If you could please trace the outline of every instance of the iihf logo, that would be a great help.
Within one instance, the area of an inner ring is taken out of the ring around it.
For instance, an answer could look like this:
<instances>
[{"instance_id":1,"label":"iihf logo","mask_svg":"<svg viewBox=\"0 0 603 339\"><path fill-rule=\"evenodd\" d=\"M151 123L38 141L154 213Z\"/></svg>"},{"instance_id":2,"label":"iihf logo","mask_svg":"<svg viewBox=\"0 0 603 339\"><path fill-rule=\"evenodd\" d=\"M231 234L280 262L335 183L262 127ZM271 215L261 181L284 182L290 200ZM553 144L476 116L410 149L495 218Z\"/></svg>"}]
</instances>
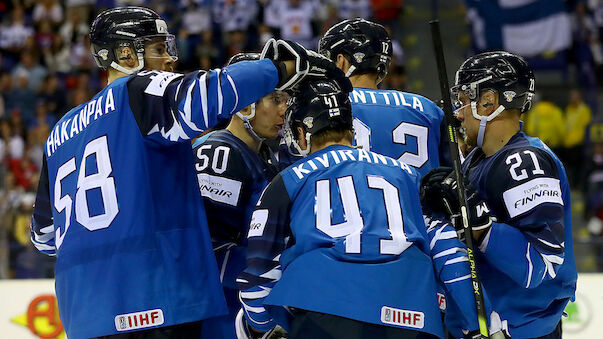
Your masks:
<instances>
[{"instance_id":1,"label":"iihf logo","mask_svg":"<svg viewBox=\"0 0 603 339\"><path fill-rule=\"evenodd\" d=\"M127 327L126 320L124 316L120 316L119 319L120 329L126 329Z\"/></svg>"}]
</instances>

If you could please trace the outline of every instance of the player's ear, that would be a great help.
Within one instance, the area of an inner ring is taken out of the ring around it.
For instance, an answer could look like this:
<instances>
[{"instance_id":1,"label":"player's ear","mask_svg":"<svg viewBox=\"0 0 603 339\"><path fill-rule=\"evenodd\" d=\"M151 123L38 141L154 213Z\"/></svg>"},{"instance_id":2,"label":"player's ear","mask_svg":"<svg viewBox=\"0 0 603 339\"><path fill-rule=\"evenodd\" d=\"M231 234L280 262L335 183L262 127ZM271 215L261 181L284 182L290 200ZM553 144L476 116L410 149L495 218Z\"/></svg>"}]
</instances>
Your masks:
<instances>
[{"instance_id":1,"label":"player's ear","mask_svg":"<svg viewBox=\"0 0 603 339\"><path fill-rule=\"evenodd\" d=\"M493 110L498 106L497 101L497 93L493 91L490 90L486 91L482 94L481 102L480 103L484 108Z\"/></svg>"},{"instance_id":2,"label":"player's ear","mask_svg":"<svg viewBox=\"0 0 603 339\"><path fill-rule=\"evenodd\" d=\"M138 64L138 59L135 52L134 51L130 46L119 46L115 51L118 61L120 65L129 68L133 68L137 66Z\"/></svg>"},{"instance_id":3,"label":"player's ear","mask_svg":"<svg viewBox=\"0 0 603 339\"><path fill-rule=\"evenodd\" d=\"M350 66L350 62L347 59L343 54L338 54L335 62L338 68L342 70L345 74L346 73Z\"/></svg>"},{"instance_id":4,"label":"player's ear","mask_svg":"<svg viewBox=\"0 0 603 339\"><path fill-rule=\"evenodd\" d=\"M296 129L296 139L300 148L305 149L306 149L307 145L306 139L305 137L305 133L304 129L300 126L297 126Z\"/></svg>"},{"instance_id":5,"label":"player's ear","mask_svg":"<svg viewBox=\"0 0 603 339\"><path fill-rule=\"evenodd\" d=\"M240 113L246 116L247 116L251 113L250 110L250 106L247 106L240 110Z\"/></svg>"}]
</instances>

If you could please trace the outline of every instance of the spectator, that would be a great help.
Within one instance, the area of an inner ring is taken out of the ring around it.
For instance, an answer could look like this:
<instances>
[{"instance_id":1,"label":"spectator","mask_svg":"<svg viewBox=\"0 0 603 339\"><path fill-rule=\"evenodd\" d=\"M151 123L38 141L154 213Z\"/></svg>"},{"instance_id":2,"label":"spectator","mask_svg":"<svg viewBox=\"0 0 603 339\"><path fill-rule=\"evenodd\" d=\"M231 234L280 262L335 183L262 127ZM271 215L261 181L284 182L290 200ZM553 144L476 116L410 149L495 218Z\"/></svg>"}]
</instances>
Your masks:
<instances>
[{"instance_id":1,"label":"spectator","mask_svg":"<svg viewBox=\"0 0 603 339\"><path fill-rule=\"evenodd\" d=\"M40 23L38 30L35 35L35 40L36 44L43 53L47 50L51 48L53 43L54 37L50 21L45 20Z\"/></svg>"},{"instance_id":2,"label":"spectator","mask_svg":"<svg viewBox=\"0 0 603 339\"><path fill-rule=\"evenodd\" d=\"M70 49L68 45L64 41L64 37L60 34L55 34L52 44L50 48L51 49L43 50L44 61L47 66L49 71L53 73L65 74L71 71L72 67L70 63Z\"/></svg>"},{"instance_id":3,"label":"spectator","mask_svg":"<svg viewBox=\"0 0 603 339\"><path fill-rule=\"evenodd\" d=\"M25 44L27 38L32 36L34 32L32 27L26 25L25 21L24 12L22 7L14 7L12 14L12 21L9 27L3 28L0 32L0 47L17 55Z\"/></svg>"},{"instance_id":4,"label":"spectator","mask_svg":"<svg viewBox=\"0 0 603 339\"><path fill-rule=\"evenodd\" d=\"M27 85L31 91L37 91L42 83L48 72L45 67L41 66L38 61L38 57L37 53L33 53L30 51L22 51L21 56L20 62L13 71L13 77L17 78L24 75L27 79Z\"/></svg>"},{"instance_id":5,"label":"spectator","mask_svg":"<svg viewBox=\"0 0 603 339\"><path fill-rule=\"evenodd\" d=\"M578 187L581 185L581 177L579 174L579 167L583 160L584 152L584 144L587 126L591 122L592 116L590 109L583 100L579 90L573 88L569 95L569 103L566 109L566 137L564 138L565 156L564 158L570 183Z\"/></svg>"},{"instance_id":6,"label":"spectator","mask_svg":"<svg viewBox=\"0 0 603 339\"><path fill-rule=\"evenodd\" d=\"M179 45L180 49L179 58L180 63L184 65L185 68L194 68L190 64L196 60L198 50L195 48L202 40L204 32L211 32L211 11L210 2L206 0L196 2L193 0L188 0L183 8L182 21L182 27L179 32Z\"/></svg>"},{"instance_id":7,"label":"spectator","mask_svg":"<svg viewBox=\"0 0 603 339\"><path fill-rule=\"evenodd\" d=\"M29 156L24 154L21 158L14 158L9 161L9 166L15 178L16 185L27 191L34 191L37 183L34 179L37 177L39 170L36 166L31 160Z\"/></svg>"},{"instance_id":8,"label":"spectator","mask_svg":"<svg viewBox=\"0 0 603 339\"><path fill-rule=\"evenodd\" d=\"M6 118L8 109L7 107L6 100L12 88L12 79L10 74L0 71L0 118Z\"/></svg>"},{"instance_id":9,"label":"spectator","mask_svg":"<svg viewBox=\"0 0 603 339\"><path fill-rule=\"evenodd\" d=\"M371 0L370 3L372 11L376 20L385 25L396 25L397 20L402 13L403 5L403 0Z\"/></svg>"},{"instance_id":10,"label":"spectator","mask_svg":"<svg viewBox=\"0 0 603 339\"><path fill-rule=\"evenodd\" d=\"M350 19L358 17L367 19L372 17L371 3L370 0L340 0L334 2L334 5L337 6L337 10L339 19Z\"/></svg>"},{"instance_id":11,"label":"spectator","mask_svg":"<svg viewBox=\"0 0 603 339\"><path fill-rule=\"evenodd\" d=\"M57 0L42 0L37 2L37 3L34 7L32 16L35 23L38 24L45 22L50 22L55 25L60 24L63 20L63 10L61 6Z\"/></svg>"},{"instance_id":12,"label":"spectator","mask_svg":"<svg viewBox=\"0 0 603 339\"><path fill-rule=\"evenodd\" d=\"M537 137L551 148L557 153L563 145L563 141L566 135L565 124L562 110L546 96L543 96L542 99L537 102L527 114L524 129L527 135Z\"/></svg>"},{"instance_id":13,"label":"spectator","mask_svg":"<svg viewBox=\"0 0 603 339\"><path fill-rule=\"evenodd\" d=\"M315 48L317 44L317 35L318 31L317 27L319 15L321 11L320 3L309 0L273 0L266 9L265 14L265 22L279 31L282 39L291 40L298 42L307 48Z\"/></svg>"},{"instance_id":14,"label":"spectator","mask_svg":"<svg viewBox=\"0 0 603 339\"><path fill-rule=\"evenodd\" d=\"M227 57L231 56L244 51L248 43L248 32L251 26L256 24L255 20L258 12L258 6L255 0L218 0L213 3L213 8L214 20L219 26L223 34L224 44L227 50Z\"/></svg>"},{"instance_id":15,"label":"spectator","mask_svg":"<svg viewBox=\"0 0 603 339\"><path fill-rule=\"evenodd\" d=\"M220 56L220 52L217 47L213 43L213 35L212 31L204 31L202 34L202 43L197 46L196 53L199 57L200 69L209 69L212 65L216 65Z\"/></svg>"},{"instance_id":16,"label":"spectator","mask_svg":"<svg viewBox=\"0 0 603 339\"><path fill-rule=\"evenodd\" d=\"M36 101L36 93L28 87L28 79L26 71L23 71L16 73L15 84L8 93L9 93L5 98L7 111L12 115L18 114L24 121L28 122L33 117L35 101Z\"/></svg>"},{"instance_id":17,"label":"spectator","mask_svg":"<svg viewBox=\"0 0 603 339\"><path fill-rule=\"evenodd\" d=\"M89 33L89 29L82 17L81 11L76 8L68 8L67 13L67 20L61 27L59 31L67 45L71 45L71 43L76 42L78 38L86 35Z\"/></svg>"},{"instance_id":18,"label":"spectator","mask_svg":"<svg viewBox=\"0 0 603 339\"><path fill-rule=\"evenodd\" d=\"M39 94L40 99L46 103L47 107L48 113L58 119L67 111L66 104L66 95L64 89L61 88L58 77L53 74L49 74L45 79L41 87Z\"/></svg>"}]
</instances>

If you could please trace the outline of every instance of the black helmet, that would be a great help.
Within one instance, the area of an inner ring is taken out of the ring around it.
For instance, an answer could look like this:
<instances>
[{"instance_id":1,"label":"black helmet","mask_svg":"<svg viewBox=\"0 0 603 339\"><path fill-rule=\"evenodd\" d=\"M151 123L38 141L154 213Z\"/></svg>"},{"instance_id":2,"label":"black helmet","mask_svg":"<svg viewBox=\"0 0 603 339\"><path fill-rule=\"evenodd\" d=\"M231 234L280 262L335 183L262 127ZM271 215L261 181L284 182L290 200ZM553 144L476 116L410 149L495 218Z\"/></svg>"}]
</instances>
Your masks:
<instances>
[{"instance_id":1,"label":"black helmet","mask_svg":"<svg viewBox=\"0 0 603 339\"><path fill-rule=\"evenodd\" d=\"M169 34L166 22L153 10L141 7L120 7L103 11L96 18L92 24L90 32L90 37L92 53L98 66L104 69L111 67L115 68L125 73L129 74L144 68L144 52L145 42L158 38L165 39L167 46L167 52L177 61L177 53L174 36ZM139 65L137 69L129 70L119 66L116 51L117 47L129 47L134 50L139 60Z\"/></svg>"},{"instance_id":2,"label":"black helmet","mask_svg":"<svg viewBox=\"0 0 603 339\"><path fill-rule=\"evenodd\" d=\"M251 61L260 60L260 54L258 53L237 53L230 58L226 64L227 66L241 61Z\"/></svg>"},{"instance_id":3,"label":"black helmet","mask_svg":"<svg viewBox=\"0 0 603 339\"><path fill-rule=\"evenodd\" d=\"M497 91L499 98L499 103L506 109L519 109L522 114L530 109L535 91L535 78L532 70L522 57L503 51L495 51L482 53L469 58L460 67L455 76L455 85L451 90L456 107L460 107L458 97L461 92L465 92L471 101L478 101L482 91L486 89L492 89Z\"/></svg>"},{"instance_id":4,"label":"black helmet","mask_svg":"<svg viewBox=\"0 0 603 339\"><path fill-rule=\"evenodd\" d=\"M392 43L388 33L382 25L359 18L345 20L331 27L319 41L318 52L335 62L338 54L343 54L350 62L351 66L346 75L349 76L355 73L369 71L378 73L378 83L381 82L386 75L392 58Z\"/></svg>"},{"instance_id":5,"label":"black helmet","mask_svg":"<svg viewBox=\"0 0 603 339\"><path fill-rule=\"evenodd\" d=\"M307 155L309 151L310 137L326 129L353 130L353 118L351 105L348 94L352 86L341 86L337 81L323 79L306 82L291 100L290 104L285 114L285 120L283 129L286 142L290 152L294 155ZM299 146L296 139L296 128L299 126L303 128L308 146L304 151Z\"/></svg>"}]
</instances>

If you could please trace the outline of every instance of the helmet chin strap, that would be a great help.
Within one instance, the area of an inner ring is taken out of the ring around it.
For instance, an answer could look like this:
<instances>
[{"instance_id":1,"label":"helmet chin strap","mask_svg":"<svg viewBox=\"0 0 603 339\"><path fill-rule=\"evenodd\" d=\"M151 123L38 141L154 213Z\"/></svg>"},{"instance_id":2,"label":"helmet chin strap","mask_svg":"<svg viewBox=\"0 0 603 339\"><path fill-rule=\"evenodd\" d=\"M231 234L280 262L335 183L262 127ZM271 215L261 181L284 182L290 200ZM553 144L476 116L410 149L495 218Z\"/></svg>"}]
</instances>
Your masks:
<instances>
[{"instance_id":1,"label":"helmet chin strap","mask_svg":"<svg viewBox=\"0 0 603 339\"><path fill-rule=\"evenodd\" d=\"M475 119L480 120L480 124L478 132L477 141L477 146L482 148L485 135L485 131L487 123L497 117L501 112L505 110L504 105L500 105L494 112L487 116L482 116L478 114L477 109L477 105L476 101L471 100L471 108L472 114Z\"/></svg>"},{"instance_id":2,"label":"helmet chin strap","mask_svg":"<svg viewBox=\"0 0 603 339\"><path fill-rule=\"evenodd\" d=\"M311 133L307 132L306 132L304 138L305 136L306 144L306 148L302 150L297 141L294 140L293 143L294 146L301 156L303 157L307 156L310 152L310 145Z\"/></svg>"},{"instance_id":3,"label":"helmet chin strap","mask_svg":"<svg viewBox=\"0 0 603 339\"><path fill-rule=\"evenodd\" d=\"M354 65L350 65L349 69L348 70L345 75L346 77L350 77L355 70L356 70L356 67Z\"/></svg>"},{"instance_id":4,"label":"helmet chin strap","mask_svg":"<svg viewBox=\"0 0 603 339\"><path fill-rule=\"evenodd\" d=\"M253 103L250 106L251 114L247 115L247 116L242 114L242 113L237 111L236 116L240 118L243 122L244 127L250 135L254 141L261 143L266 139L261 137L260 137L254 130L249 120L254 118L256 113L256 105L257 104Z\"/></svg>"},{"instance_id":5,"label":"helmet chin strap","mask_svg":"<svg viewBox=\"0 0 603 339\"><path fill-rule=\"evenodd\" d=\"M130 75L135 73L142 69L144 66L144 55L141 53L137 53L137 57L139 62L137 67L136 67L129 69L124 67L120 65L114 61L110 64L111 67L123 73Z\"/></svg>"}]
</instances>

